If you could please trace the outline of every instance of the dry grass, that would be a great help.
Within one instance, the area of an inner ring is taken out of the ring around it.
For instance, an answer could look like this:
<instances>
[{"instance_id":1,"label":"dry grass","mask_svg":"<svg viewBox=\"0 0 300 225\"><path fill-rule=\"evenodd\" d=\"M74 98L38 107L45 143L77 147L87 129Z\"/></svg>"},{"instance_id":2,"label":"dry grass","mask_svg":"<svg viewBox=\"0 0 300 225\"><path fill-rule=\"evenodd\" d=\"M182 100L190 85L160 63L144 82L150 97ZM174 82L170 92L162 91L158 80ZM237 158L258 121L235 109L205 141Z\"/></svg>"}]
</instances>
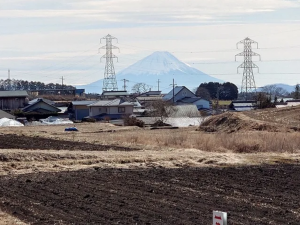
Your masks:
<instances>
[{"instance_id":1,"label":"dry grass","mask_svg":"<svg viewBox=\"0 0 300 225\"><path fill-rule=\"evenodd\" d=\"M64 126L50 126L34 127L25 127L21 129L2 129L0 132L7 133L16 133L20 135L24 135L34 137L43 137L66 140L102 144L109 144L125 146L137 147L141 149L147 149L184 148L192 148L212 152L226 152L247 153L268 152L295 153L300 150L300 132L292 132L288 133L284 132L253 131L229 133L207 133L200 131L196 131L195 127L176 129L178 130L151 130L134 127L118 127L108 124L97 124L78 124L79 133L64 132Z\"/></svg>"},{"instance_id":2,"label":"dry grass","mask_svg":"<svg viewBox=\"0 0 300 225\"><path fill-rule=\"evenodd\" d=\"M300 150L300 133L282 133L260 132L237 133L227 134L222 133L210 134L185 130L184 129L176 132L156 131L132 131L106 135L105 142L110 142L128 144L134 144L142 146L170 147L173 148L193 148L205 151L220 152L255 153L256 152L285 152L294 153Z\"/></svg>"}]
</instances>

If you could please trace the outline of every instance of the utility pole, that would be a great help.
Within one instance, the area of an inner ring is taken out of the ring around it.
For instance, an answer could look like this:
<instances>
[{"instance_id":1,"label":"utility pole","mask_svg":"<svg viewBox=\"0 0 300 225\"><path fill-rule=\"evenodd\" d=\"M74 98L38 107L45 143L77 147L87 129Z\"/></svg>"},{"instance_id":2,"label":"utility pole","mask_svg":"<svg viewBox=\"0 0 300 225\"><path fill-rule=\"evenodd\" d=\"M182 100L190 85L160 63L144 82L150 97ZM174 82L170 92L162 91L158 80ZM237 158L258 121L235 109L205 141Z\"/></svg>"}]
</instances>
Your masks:
<instances>
[{"instance_id":1,"label":"utility pole","mask_svg":"<svg viewBox=\"0 0 300 225\"><path fill-rule=\"evenodd\" d=\"M173 105L175 102L175 91L174 88L175 90L175 85L178 85L174 83L176 82L174 80L173 78L173 83L169 85L172 85L173 89Z\"/></svg>"},{"instance_id":2,"label":"utility pole","mask_svg":"<svg viewBox=\"0 0 300 225\"><path fill-rule=\"evenodd\" d=\"M257 92L256 91L256 87L253 72L253 68L257 68L259 73L259 69L257 65L253 63L252 58L254 56L258 56L260 61L261 59L260 55L252 51L252 44L256 44L258 49L258 42L254 41L247 37L243 40L237 43L237 49L239 44L243 44L244 46L244 51L240 53L235 56L235 61L237 56L243 56L244 58L244 62L237 68L237 72L239 72L239 68L243 68L243 75L241 89L241 94L243 97L243 94L246 101L249 93Z\"/></svg>"},{"instance_id":3,"label":"utility pole","mask_svg":"<svg viewBox=\"0 0 300 225\"><path fill-rule=\"evenodd\" d=\"M220 90L224 89L223 88L222 86L218 86L217 89L217 95L216 110L216 114L218 114L219 110L219 104L220 94Z\"/></svg>"},{"instance_id":4,"label":"utility pole","mask_svg":"<svg viewBox=\"0 0 300 225\"><path fill-rule=\"evenodd\" d=\"M159 92L159 87L160 81L159 78L157 82L158 82L158 90Z\"/></svg>"},{"instance_id":5,"label":"utility pole","mask_svg":"<svg viewBox=\"0 0 300 225\"><path fill-rule=\"evenodd\" d=\"M124 82L124 86L123 87L124 91L126 91L126 86L127 88L126 83L127 82L129 82L129 80L123 79L121 80Z\"/></svg>"},{"instance_id":6,"label":"utility pole","mask_svg":"<svg viewBox=\"0 0 300 225\"><path fill-rule=\"evenodd\" d=\"M106 54L101 57L100 62L102 58L106 58L106 62L104 76L102 91L116 91L118 90L116 77L114 68L113 59L114 58L119 58L113 54L112 51L114 49L120 49L117 47L112 45L112 40L115 39L117 40L118 39L114 37L109 34L108 35L100 39L100 43L101 43L101 39L105 39L107 44L99 49L106 49Z\"/></svg>"},{"instance_id":7,"label":"utility pole","mask_svg":"<svg viewBox=\"0 0 300 225\"><path fill-rule=\"evenodd\" d=\"M63 86L64 77L63 76L61 77L62 83L62 89L64 89Z\"/></svg>"},{"instance_id":8,"label":"utility pole","mask_svg":"<svg viewBox=\"0 0 300 225\"><path fill-rule=\"evenodd\" d=\"M11 90L11 86L10 73L10 69L8 69L8 90L10 91Z\"/></svg>"}]
</instances>

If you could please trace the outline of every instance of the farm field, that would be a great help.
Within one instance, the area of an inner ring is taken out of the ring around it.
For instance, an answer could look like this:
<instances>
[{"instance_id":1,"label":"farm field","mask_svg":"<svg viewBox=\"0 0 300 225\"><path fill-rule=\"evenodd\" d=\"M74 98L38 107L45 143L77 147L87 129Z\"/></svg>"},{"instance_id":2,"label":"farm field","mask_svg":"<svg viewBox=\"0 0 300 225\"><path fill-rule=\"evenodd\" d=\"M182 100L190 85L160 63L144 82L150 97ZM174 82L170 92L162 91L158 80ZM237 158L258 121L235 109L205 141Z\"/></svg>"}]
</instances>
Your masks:
<instances>
[{"instance_id":1,"label":"farm field","mask_svg":"<svg viewBox=\"0 0 300 225\"><path fill-rule=\"evenodd\" d=\"M0 128L0 224L211 224L212 210L228 211L230 224L300 224L300 204L297 199L300 182L300 135L298 130L293 128L298 126L297 113L290 110L291 116L290 123L279 122L290 119L283 111L268 112L258 111L251 113L221 115L208 119L203 129L192 127L169 130L153 130L134 127L124 127L101 123L75 124L80 132L64 132L65 125L12 128ZM274 122L270 119L263 119L262 114L269 118L275 114L278 121Z\"/></svg>"}]
</instances>

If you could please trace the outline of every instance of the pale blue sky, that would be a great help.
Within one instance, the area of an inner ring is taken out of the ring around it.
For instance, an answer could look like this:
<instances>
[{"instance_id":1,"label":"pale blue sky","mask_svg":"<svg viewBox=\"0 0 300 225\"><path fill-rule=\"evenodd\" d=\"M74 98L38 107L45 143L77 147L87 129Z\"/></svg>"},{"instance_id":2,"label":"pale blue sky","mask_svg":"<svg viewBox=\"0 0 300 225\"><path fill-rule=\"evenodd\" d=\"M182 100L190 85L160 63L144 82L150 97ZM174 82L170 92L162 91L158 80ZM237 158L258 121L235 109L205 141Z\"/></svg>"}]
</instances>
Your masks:
<instances>
[{"instance_id":1,"label":"pale blue sky","mask_svg":"<svg viewBox=\"0 0 300 225\"><path fill-rule=\"evenodd\" d=\"M71 0L0 0L0 79L7 78L7 70L11 69L11 77L16 79L37 80L48 82L60 82L60 77L64 76L67 84L85 84L90 83L103 77L104 63L100 63L99 59L103 52L98 55L99 39L109 33L119 39L119 43L115 43L120 49L120 53L116 52L119 57L119 62L115 64L116 73L155 51L169 51L181 60L214 77L239 84L241 83L241 74L236 74L236 68L242 60L234 63L234 55L242 51L235 48L237 42L246 37L250 37L259 43L259 49L254 50L262 56L262 62L258 62L261 74L255 74L257 86L273 83L295 84L300 82L300 0L290 0L200 0L181 1L161 0L102 0L97 1Z\"/></svg>"}]
</instances>

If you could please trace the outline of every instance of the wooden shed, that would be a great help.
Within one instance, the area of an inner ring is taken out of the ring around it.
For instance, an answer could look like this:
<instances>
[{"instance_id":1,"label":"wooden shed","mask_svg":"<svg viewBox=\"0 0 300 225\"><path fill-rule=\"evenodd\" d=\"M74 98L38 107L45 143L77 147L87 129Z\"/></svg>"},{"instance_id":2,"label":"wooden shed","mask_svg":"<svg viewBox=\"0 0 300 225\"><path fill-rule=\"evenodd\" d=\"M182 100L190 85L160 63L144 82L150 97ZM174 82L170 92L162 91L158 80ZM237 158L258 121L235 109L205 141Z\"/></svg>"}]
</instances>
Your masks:
<instances>
[{"instance_id":1,"label":"wooden shed","mask_svg":"<svg viewBox=\"0 0 300 225\"><path fill-rule=\"evenodd\" d=\"M17 109L22 108L25 106L28 101L27 96L28 98L28 93L25 91L0 91L0 109L3 110L13 110Z\"/></svg>"}]
</instances>

